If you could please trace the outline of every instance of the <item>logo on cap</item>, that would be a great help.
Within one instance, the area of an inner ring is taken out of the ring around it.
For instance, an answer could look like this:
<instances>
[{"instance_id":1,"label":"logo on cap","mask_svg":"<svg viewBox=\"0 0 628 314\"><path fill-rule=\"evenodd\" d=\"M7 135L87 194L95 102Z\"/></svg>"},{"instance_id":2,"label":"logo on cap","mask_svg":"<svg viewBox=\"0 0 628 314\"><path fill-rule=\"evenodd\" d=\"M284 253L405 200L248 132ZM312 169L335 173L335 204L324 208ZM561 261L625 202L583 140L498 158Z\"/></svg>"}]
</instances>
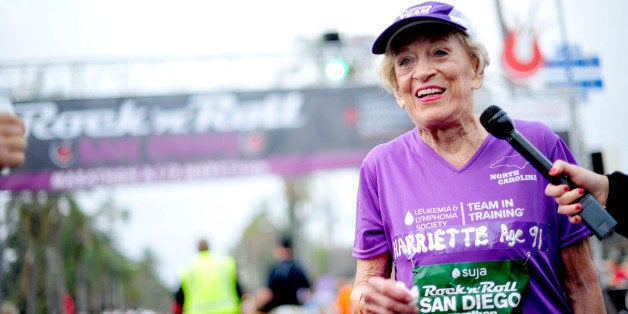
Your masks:
<instances>
[{"instance_id":1,"label":"logo on cap","mask_svg":"<svg viewBox=\"0 0 628 314\"><path fill-rule=\"evenodd\" d=\"M432 8L432 5L425 5L427 6L422 6L411 8L410 8L404 12L399 16L398 20L404 19L410 17L416 16L427 15L429 14Z\"/></svg>"}]
</instances>

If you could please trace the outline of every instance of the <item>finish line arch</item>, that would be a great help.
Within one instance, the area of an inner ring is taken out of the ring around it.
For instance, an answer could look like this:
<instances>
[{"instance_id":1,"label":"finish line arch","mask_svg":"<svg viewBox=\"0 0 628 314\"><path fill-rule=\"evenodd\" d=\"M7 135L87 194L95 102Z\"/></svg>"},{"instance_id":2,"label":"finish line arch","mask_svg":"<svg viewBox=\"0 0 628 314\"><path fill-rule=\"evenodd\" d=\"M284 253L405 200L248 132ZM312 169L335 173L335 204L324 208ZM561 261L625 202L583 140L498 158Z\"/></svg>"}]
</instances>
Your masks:
<instances>
[{"instance_id":1,"label":"finish line arch","mask_svg":"<svg viewBox=\"0 0 628 314\"><path fill-rule=\"evenodd\" d=\"M265 174L296 175L322 169L358 167L366 153L377 144L384 142L414 127L404 111L398 109L393 96L377 86L229 92L214 92L201 94L89 99L56 100L15 103L15 112L24 119L27 130L28 144L26 163L0 179L0 190L74 190L107 185Z\"/></svg>"}]
</instances>

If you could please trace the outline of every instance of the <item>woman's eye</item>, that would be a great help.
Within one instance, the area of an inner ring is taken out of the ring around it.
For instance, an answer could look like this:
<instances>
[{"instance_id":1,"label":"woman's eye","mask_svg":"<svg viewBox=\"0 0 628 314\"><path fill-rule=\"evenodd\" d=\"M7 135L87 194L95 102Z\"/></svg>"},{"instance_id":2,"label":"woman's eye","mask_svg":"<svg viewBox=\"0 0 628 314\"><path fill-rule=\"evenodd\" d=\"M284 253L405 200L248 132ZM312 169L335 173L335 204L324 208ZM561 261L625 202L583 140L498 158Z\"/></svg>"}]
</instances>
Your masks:
<instances>
[{"instance_id":1,"label":"woman's eye","mask_svg":"<svg viewBox=\"0 0 628 314\"><path fill-rule=\"evenodd\" d=\"M398 65L400 66L404 66L409 64L412 61L408 58L400 58L398 61Z\"/></svg>"},{"instance_id":2,"label":"woman's eye","mask_svg":"<svg viewBox=\"0 0 628 314\"><path fill-rule=\"evenodd\" d=\"M444 56L448 55L448 52L446 50L442 49L438 49L436 50L435 50L434 54L437 56Z\"/></svg>"}]
</instances>

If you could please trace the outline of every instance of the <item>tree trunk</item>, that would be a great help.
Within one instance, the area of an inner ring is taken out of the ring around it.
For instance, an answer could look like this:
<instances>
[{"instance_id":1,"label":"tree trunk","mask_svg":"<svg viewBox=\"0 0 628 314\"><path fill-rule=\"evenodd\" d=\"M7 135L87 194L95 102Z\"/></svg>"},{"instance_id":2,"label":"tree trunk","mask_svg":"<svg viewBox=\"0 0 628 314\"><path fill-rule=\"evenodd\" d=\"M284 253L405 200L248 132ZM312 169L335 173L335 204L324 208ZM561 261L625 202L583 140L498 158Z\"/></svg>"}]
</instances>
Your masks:
<instances>
[{"instance_id":1,"label":"tree trunk","mask_svg":"<svg viewBox=\"0 0 628 314\"><path fill-rule=\"evenodd\" d=\"M34 314L38 313L37 304L37 287L39 269L35 250L32 247L27 250L25 260L25 267L26 293L27 291L26 300L26 314Z\"/></svg>"},{"instance_id":2,"label":"tree trunk","mask_svg":"<svg viewBox=\"0 0 628 314\"><path fill-rule=\"evenodd\" d=\"M87 271L85 263L85 259L82 255L78 260L76 272L76 297L77 313L88 313L89 309L88 296L89 296L87 279Z\"/></svg>"},{"instance_id":3,"label":"tree trunk","mask_svg":"<svg viewBox=\"0 0 628 314\"><path fill-rule=\"evenodd\" d=\"M60 258L55 249L54 246L50 246L45 249L46 269L46 298L47 312L52 313L63 313L63 305L64 280L63 271Z\"/></svg>"}]
</instances>

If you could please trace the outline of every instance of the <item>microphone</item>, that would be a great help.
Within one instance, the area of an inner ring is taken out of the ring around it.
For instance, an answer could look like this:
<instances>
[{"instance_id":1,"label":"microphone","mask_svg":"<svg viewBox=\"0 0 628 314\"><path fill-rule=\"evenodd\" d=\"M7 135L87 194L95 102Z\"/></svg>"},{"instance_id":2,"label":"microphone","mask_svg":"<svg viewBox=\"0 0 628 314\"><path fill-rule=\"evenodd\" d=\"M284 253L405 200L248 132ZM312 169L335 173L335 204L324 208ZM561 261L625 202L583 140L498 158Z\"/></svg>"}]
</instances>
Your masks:
<instances>
[{"instance_id":1,"label":"microphone","mask_svg":"<svg viewBox=\"0 0 628 314\"><path fill-rule=\"evenodd\" d=\"M575 189L576 185L570 181L566 175L554 176L548 175L553 163L549 160L524 137L515 129L513 121L510 118L500 107L493 105L484 110L480 117L480 121L483 127L492 135L500 139L508 141L510 145L522 155L538 171L549 181L555 185L566 184ZM582 210L579 215L584 223L596 236L600 241L610 235L618 223L593 196L587 192L580 197L579 201L582 206Z\"/></svg>"}]
</instances>

